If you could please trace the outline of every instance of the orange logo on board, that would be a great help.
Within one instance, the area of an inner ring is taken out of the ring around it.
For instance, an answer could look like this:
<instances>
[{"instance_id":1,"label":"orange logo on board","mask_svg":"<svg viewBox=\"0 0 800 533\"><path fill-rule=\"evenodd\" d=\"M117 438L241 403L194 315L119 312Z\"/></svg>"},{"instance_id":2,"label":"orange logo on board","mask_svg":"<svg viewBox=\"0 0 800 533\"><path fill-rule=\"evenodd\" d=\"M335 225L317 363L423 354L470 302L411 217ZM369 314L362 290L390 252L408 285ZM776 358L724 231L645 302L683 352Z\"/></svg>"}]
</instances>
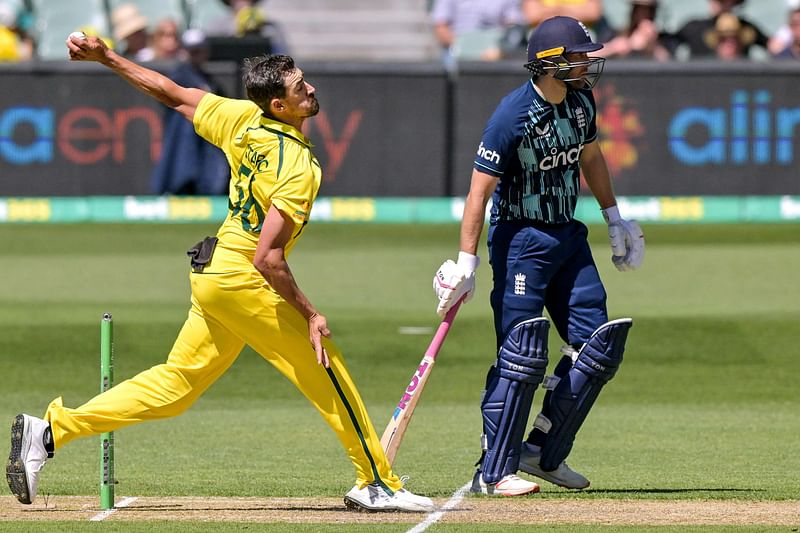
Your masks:
<instances>
[{"instance_id":1,"label":"orange logo on board","mask_svg":"<svg viewBox=\"0 0 800 533\"><path fill-rule=\"evenodd\" d=\"M643 136L645 132L637 109L632 106L621 96L617 94L613 85L607 84L593 90L597 103L598 113L597 122L600 144L612 177L622 170L636 166L639 155L634 140Z\"/></svg>"}]
</instances>

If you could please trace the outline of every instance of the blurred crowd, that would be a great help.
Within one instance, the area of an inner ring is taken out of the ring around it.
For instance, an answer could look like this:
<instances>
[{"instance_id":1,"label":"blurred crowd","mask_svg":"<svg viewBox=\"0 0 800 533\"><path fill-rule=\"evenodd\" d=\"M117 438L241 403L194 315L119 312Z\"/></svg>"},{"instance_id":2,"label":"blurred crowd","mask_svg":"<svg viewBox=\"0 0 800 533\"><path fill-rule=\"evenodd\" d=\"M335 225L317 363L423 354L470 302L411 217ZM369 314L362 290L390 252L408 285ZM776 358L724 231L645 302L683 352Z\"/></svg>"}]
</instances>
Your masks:
<instances>
[{"instance_id":1,"label":"blurred crowd","mask_svg":"<svg viewBox=\"0 0 800 533\"><path fill-rule=\"evenodd\" d=\"M593 55L608 57L622 57L660 61L702 59L735 60L768 59L800 59L800 0L785 0L785 17L780 28L770 36L741 12L746 0L695 0L707 4L706 16L688 21L674 31L665 31L658 10L671 7L668 0L628 0L628 16L624 27L612 27L607 18L603 0L433 0L431 14L435 35L442 48L443 61L451 66L458 59L489 60L524 58L527 36L543 20L556 15L570 16L583 22L598 42L604 43L604 48Z\"/></svg>"},{"instance_id":2,"label":"blurred crowd","mask_svg":"<svg viewBox=\"0 0 800 533\"><path fill-rule=\"evenodd\" d=\"M138 61L170 61L187 60L192 51L184 45L183 38L188 31L192 42L197 41L198 31L209 44L220 43L221 59L236 59L236 41L256 43L263 52L283 53L288 51L282 28L269 17L262 0L182 0L178 2L154 2L143 0L0 0L0 62L14 62L36 60L66 60L64 41L69 33L76 31L101 38L115 51ZM240 48L244 50L249 47L243 44ZM213 55L213 46L208 49Z\"/></svg>"},{"instance_id":3,"label":"blurred crowd","mask_svg":"<svg viewBox=\"0 0 800 533\"><path fill-rule=\"evenodd\" d=\"M66 61L65 39L74 31L81 31L87 35L99 37L118 53L138 62L159 62L168 76L184 87L196 87L225 96L225 92L205 67L211 59L236 61L257 53L283 53L288 51L281 27L269 18L262 2L251 0L182 0L178 3L159 0L0 0L0 62L43 61ZM150 178L151 192L158 194L194 195L226 195L230 170L224 154L195 133L193 125L172 109L163 107L163 147Z\"/></svg>"},{"instance_id":4,"label":"blurred crowd","mask_svg":"<svg viewBox=\"0 0 800 533\"><path fill-rule=\"evenodd\" d=\"M800 59L800 0L779 0L786 5L777 31L768 32L742 14L747 0L695 0L707 10L705 16L687 21L677 28L665 29L664 12L675 7L667 0L612 0L618 9L621 1L627 4L627 19L612 26L608 18L609 7L601 0L427 0L433 35L441 47L443 60L450 66L459 60L496 60L524 58L528 34L543 20L556 15L567 15L582 21L589 29L594 39L606 45L597 55L662 61L696 59ZM99 36L119 52L139 61L165 61L184 60L189 56L181 36L188 30L200 30L212 45L210 59L237 59L236 54L247 55L258 51L278 53L289 52L283 29L270 15L268 0L69 0L0 0L0 62L65 59L62 39L73 30Z\"/></svg>"}]
</instances>

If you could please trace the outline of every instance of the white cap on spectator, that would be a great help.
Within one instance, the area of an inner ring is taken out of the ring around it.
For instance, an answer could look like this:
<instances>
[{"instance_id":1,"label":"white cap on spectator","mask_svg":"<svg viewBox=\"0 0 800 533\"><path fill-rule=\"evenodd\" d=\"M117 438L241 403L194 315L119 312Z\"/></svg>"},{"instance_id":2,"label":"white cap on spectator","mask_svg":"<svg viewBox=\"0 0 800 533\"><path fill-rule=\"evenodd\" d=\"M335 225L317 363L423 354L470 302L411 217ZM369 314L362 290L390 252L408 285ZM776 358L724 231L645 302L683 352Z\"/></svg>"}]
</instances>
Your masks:
<instances>
[{"instance_id":1,"label":"white cap on spectator","mask_svg":"<svg viewBox=\"0 0 800 533\"><path fill-rule=\"evenodd\" d=\"M16 14L14 8L9 4L4 3L0 3L0 26L11 27L15 25L16 21Z\"/></svg>"},{"instance_id":2,"label":"white cap on spectator","mask_svg":"<svg viewBox=\"0 0 800 533\"><path fill-rule=\"evenodd\" d=\"M200 48L208 45L205 33L198 29L193 28L185 31L181 37L181 41L184 48L189 49Z\"/></svg>"}]
</instances>

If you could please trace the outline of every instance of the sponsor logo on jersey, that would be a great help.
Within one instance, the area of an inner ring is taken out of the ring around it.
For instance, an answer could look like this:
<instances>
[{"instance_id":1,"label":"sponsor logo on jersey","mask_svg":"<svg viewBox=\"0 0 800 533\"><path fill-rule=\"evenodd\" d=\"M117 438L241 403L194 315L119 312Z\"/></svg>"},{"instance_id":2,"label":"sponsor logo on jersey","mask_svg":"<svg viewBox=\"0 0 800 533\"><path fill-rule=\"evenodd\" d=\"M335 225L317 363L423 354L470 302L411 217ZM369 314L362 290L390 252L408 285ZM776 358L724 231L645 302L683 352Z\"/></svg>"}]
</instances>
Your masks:
<instances>
[{"instance_id":1,"label":"sponsor logo on jersey","mask_svg":"<svg viewBox=\"0 0 800 533\"><path fill-rule=\"evenodd\" d=\"M547 135L550 131L550 123L548 122L542 127L541 128L537 125L535 126L535 130L538 135L543 136Z\"/></svg>"},{"instance_id":2,"label":"sponsor logo on jersey","mask_svg":"<svg viewBox=\"0 0 800 533\"><path fill-rule=\"evenodd\" d=\"M477 151L477 155L487 161L500 165L500 156L498 152L491 150L485 148L482 142L481 142Z\"/></svg>"},{"instance_id":3,"label":"sponsor logo on jersey","mask_svg":"<svg viewBox=\"0 0 800 533\"><path fill-rule=\"evenodd\" d=\"M558 167L572 165L577 163L585 145L581 144L567 150L559 151L558 148L551 148L548 155L542 158L538 166L540 170L551 170Z\"/></svg>"}]
</instances>

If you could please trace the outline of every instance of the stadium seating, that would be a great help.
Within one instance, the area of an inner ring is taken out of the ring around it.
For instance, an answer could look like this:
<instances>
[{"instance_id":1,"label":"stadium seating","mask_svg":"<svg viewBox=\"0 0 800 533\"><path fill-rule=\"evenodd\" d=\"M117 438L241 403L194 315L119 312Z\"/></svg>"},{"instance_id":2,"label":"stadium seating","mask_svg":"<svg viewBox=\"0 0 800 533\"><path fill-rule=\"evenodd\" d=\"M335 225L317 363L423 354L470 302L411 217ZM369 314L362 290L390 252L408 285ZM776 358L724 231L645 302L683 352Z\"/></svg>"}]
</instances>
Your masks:
<instances>
[{"instance_id":1,"label":"stadium seating","mask_svg":"<svg viewBox=\"0 0 800 533\"><path fill-rule=\"evenodd\" d=\"M189 27L200 29L206 28L214 20L228 14L228 8L219 0L186 0L187 18Z\"/></svg>"},{"instance_id":2,"label":"stadium seating","mask_svg":"<svg viewBox=\"0 0 800 533\"><path fill-rule=\"evenodd\" d=\"M503 32L502 28L489 28L461 33L457 36L452 48L453 57L461 61L481 60L487 49L498 46Z\"/></svg>"},{"instance_id":3,"label":"stadium seating","mask_svg":"<svg viewBox=\"0 0 800 533\"><path fill-rule=\"evenodd\" d=\"M665 31L674 32L684 25L688 20L708 17L709 11L709 0L662 0L659 4L657 19L660 25ZM783 24L786 18L787 9L785 0L746 0L740 10L744 16L759 26L765 33L770 34ZM623 29L627 23L630 7L630 0L604 0L605 15L613 28Z\"/></svg>"},{"instance_id":4,"label":"stadium seating","mask_svg":"<svg viewBox=\"0 0 800 533\"><path fill-rule=\"evenodd\" d=\"M751 0L744 4L742 11L743 15L755 24L768 35L774 34L779 28L787 23L789 10L787 6L786 0Z\"/></svg>"},{"instance_id":5,"label":"stadium seating","mask_svg":"<svg viewBox=\"0 0 800 533\"><path fill-rule=\"evenodd\" d=\"M151 30L155 27L160 20L167 18L175 20L180 28L186 28L186 13L183 0L108 0L108 7L111 12L120 5L125 4L133 4L137 6L139 10L148 20L148 25ZM212 0L205 0L209 4Z\"/></svg>"},{"instance_id":6,"label":"stadium seating","mask_svg":"<svg viewBox=\"0 0 800 533\"><path fill-rule=\"evenodd\" d=\"M263 4L269 17L281 24L289 42L290 53L300 60L420 61L438 60L439 52L429 20L427 0L396 0L381 2L370 0L303 0L270 0Z\"/></svg>"},{"instance_id":7,"label":"stadium seating","mask_svg":"<svg viewBox=\"0 0 800 533\"><path fill-rule=\"evenodd\" d=\"M37 43L37 53L39 58L43 60L64 60L68 57L64 42L67 37L73 31L90 28L96 31L99 35L106 36L110 35L107 13L103 0L71 0L63 2L55 2L51 0L31 0L35 18L33 36Z\"/></svg>"},{"instance_id":8,"label":"stadium seating","mask_svg":"<svg viewBox=\"0 0 800 533\"><path fill-rule=\"evenodd\" d=\"M690 20L709 17L709 4L707 0L662 0L659 5L656 21L665 32L675 32ZM786 22L787 13L786 0L750 0L744 2L740 11L743 16L755 24L768 36L774 34L777 29ZM630 0L604 0L605 15L610 25L619 30L623 30L628 22L630 6ZM750 51L750 58L756 60L765 60L770 58L767 51L758 47L753 47ZM679 60L685 60L689 58L688 48L683 45L677 49L675 58Z\"/></svg>"},{"instance_id":9,"label":"stadium seating","mask_svg":"<svg viewBox=\"0 0 800 533\"><path fill-rule=\"evenodd\" d=\"M262 0L259 4L265 9L268 19L280 24L288 40L289 52L301 61L351 60L356 61L437 61L441 53L434 37L429 17L432 0L396 0L377 2L373 0ZM39 44L38 53L41 59L64 59L63 40L71 31L89 26L106 36L111 34L109 12L120 4L133 2L148 19L151 29L163 18L172 17L182 27L205 28L213 20L227 11L221 0L0 0L1 3L17 7L29 2L33 8L36 21L33 33ZM657 20L664 31L675 31L690 19L708 16L708 0L662 0ZM786 0L746 0L742 12L769 36L786 22ZM626 25L630 7L630 0L604 0L606 17L613 28L622 29ZM459 57L473 59L474 51L481 48L482 36L476 35L461 42Z\"/></svg>"},{"instance_id":10,"label":"stadium seating","mask_svg":"<svg viewBox=\"0 0 800 533\"><path fill-rule=\"evenodd\" d=\"M19 12L24 5L22 0L0 0L0 5L9 6L13 12Z\"/></svg>"}]
</instances>

